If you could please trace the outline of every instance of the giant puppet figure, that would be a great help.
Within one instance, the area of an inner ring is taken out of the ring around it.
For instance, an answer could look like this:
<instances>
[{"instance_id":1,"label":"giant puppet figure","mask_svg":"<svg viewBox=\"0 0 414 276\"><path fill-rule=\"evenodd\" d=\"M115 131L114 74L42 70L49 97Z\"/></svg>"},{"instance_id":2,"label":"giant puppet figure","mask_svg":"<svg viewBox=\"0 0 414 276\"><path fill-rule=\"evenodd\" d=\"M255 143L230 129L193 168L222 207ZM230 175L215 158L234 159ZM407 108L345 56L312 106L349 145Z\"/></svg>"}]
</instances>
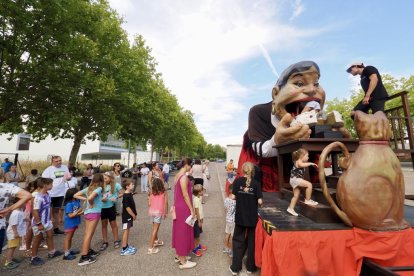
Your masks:
<instances>
[{"instance_id":1,"label":"giant puppet figure","mask_svg":"<svg viewBox=\"0 0 414 276\"><path fill-rule=\"evenodd\" d=\"M302 124L290 125L294 117L299 114L308 102L315 101L319 103L322 109L325 101L325 92L319 84L320 72L318 65L312 61L302 61L291 65L283 71L272 91L272 96L273 100L267 103L255 105L250 109L248 123L248 129L244 136L243 146L239 160L238 169L238 175L240 175L240 170L244 162L249 161L257 165L260 169L260 175L263 191L278 191L277 152L275 145L285 142L302 138L309 138L311 133L308 125ZM349 133L346 129L342 128L340 130L345 137L349 137Z\"/></svg>"}]
</instances>

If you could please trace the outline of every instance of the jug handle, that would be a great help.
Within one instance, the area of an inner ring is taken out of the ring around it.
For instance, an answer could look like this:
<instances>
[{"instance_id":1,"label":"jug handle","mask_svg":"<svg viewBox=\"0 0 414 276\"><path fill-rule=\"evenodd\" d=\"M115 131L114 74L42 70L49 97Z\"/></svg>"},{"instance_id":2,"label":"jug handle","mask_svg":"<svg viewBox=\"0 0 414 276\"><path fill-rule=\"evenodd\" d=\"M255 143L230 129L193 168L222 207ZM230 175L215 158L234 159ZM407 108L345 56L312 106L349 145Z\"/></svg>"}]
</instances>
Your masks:
<instances>
[{"instance_id":1,"label":"jug handle","mask_svg":"<svg viewBox=\"0 0 414 276\"><path fill-rule=\"evenodd\" d=\"M324 168L325 161L329 153L335 148L339 147L344 155L344 160L350 160L350 155L348 150L344 144L340 142L334 142L326 146L322 152L320 156L319 162L318 167L319 165L319 178L321 187L324 195L331 207L343 222L347 225L352 227L353 225L351 221L347 215L338 207L329 193L327 187L325 175Z\"/></svg>"}]
</instances>

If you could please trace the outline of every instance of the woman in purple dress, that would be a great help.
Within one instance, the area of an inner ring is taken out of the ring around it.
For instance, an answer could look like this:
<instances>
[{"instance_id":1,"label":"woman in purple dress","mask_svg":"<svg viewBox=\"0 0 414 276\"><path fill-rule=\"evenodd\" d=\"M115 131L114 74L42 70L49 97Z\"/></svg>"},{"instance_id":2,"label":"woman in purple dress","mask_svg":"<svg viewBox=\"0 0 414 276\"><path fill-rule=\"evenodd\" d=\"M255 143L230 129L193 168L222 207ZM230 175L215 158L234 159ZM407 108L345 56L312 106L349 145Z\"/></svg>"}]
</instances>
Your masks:
<instances>
[{"instance_id":1,"label":"woman in purple dress","mask_svg":"<svg viewBox=\"0 0 414 276\"><path fill-rule=\"evenodd\" d=\"M197 263L189 261L189 257L187 256L194 247L194 232L192 227L184 221L191 215L194 219L195 215L192 203L192 184L188 179L187 174L191 169L191 159L187 158L182 161L183 166L175 177L174 198L174 203L176 215L176 219L173 220L172 239L172 248L175 248L176 254L175 261L180 264L178 268L183 269L195 267Z\"/></svg>"}]
</instances>

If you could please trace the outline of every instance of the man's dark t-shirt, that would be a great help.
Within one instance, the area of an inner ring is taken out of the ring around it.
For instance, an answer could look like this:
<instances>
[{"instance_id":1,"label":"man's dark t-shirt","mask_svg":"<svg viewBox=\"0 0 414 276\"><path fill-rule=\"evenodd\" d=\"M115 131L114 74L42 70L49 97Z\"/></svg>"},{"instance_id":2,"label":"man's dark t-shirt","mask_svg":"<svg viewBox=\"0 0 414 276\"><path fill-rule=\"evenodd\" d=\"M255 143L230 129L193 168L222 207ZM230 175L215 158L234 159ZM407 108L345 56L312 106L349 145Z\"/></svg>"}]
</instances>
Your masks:
<instances>
[{"instance_id":1,"label":"man's dark t-shirt","mask_svg":"<svg viewBox=\"0 0 414 276\"><path fill-rule=\"evenodd\" d=\"M236 197L236 202L235 223L242 226L249 227L255 227L257 223L258 217L258 199L262 197L262 191L259 182L252 178L248 192L243 191L246 186L246 177L241 177L234 180L232 192Z\"/></svg>"},{"instance_id":2,"label":"man's dark t-shirt","mask_svg":"<svg viewBox=\"0 0 414 276\"><path fill-rule=\"evenodd\" d=\"M374 90L371 95L372 99L375 100L387 99L389 96L383 84L382 79L380 75L378 70L375 67L371 66L366 66L362 72L361 76L361 80L360 82L363 89L366 95L366 93L369 87L370 82L370 78L369 78L372 74L376 74L378 79L378 82Z\"/></svg>"},{"instance_id":3,"label":"man's dark t-shirt","mask_svg":"<svg viewBox=\"0 0 414 276\"><path fill-rule=\"evenodd\" d=\"M122 202L123 206L122 219L122 223L126 223L132 220L132 219L131 215L126 211L127 207L130 207L134 214L137 215L136 207L135 204L132 193L124 193Z\"/></svg>"}]
</instances>

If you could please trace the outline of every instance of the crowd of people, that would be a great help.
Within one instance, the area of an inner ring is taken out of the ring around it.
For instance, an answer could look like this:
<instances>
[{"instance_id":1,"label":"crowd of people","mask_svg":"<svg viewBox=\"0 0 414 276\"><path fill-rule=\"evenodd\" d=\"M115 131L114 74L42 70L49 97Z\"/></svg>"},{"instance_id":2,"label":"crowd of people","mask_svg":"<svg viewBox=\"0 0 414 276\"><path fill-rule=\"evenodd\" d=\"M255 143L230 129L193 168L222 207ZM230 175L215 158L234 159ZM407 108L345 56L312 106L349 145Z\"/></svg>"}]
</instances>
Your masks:
<instances>
[{"instance_id":1,"label":"crowd of people","mask_svg":"<svg viewBox=\"0 0 414 276\"><path fill-rule=\"evenodd\" d=\"M95 173L92 167L86 170L84 175L90 182L79 190L82 185L76 176L76 168L63 165L61 156L53 156L49 167L40 175L35 168L31 172L23 189L14 183L0 183L0 234L0 251L3 246L4 236L7 235L8 246L4 268L9 269L17 268L20 260L14 257L16 248L25 250L24 254L30 258L30 264L34 266L42 265L46 262L38 255L39 248L47 248L48 252L47 257L51 259L61 256L65 261L75 260L80 255L78 265L82 266L96 262L98 255L109 247L108 236L108 224L112 233L115 249L119 248L122 256L136 254L136 248L128 243L129 232L137 215L133 194L138 183L135 177L121 179L120 163L114 163L112 170L104 173ZM191 255L200 256L208 248L201 242L200 235L203 231L203 196L208 186L209 172L207 159L201 166L201 161L196 159L193 166L191 158L182 161L181 168L174 181L174 202L175 218L173 222L173 234L172 245L176 250L176 261L181 269L194 267L197 263L189 261ZM158 162L153 162L148 169L145 165L139 172L141 180L141 192L148 195L148 215L151 219L152 227L147 254L157 254L164 242L157 236L161 223L169 213L167 191L172 187L168 184L169 170L165 166L161 169ZM96 251L91 248L91 241L98 228L99 221L101 221L102 241L100 248ZM63 252L55 249L55 235L65 235ZM78 250L72 248L72 238L83 237L82 248ZM122 212L122 233L120 236L116 218ZM80 223L84 223L84 234L76 233ZM187 185L185 189L189 193L183 193L183 183ZM188 227L188 233L179 229ZM187 220L190 215L192 223ZM8 201L13 197L16 201ZM6 217L8 221L6 231ZM187 210L182 210L184 205Z\"/></svg>"}]
</instances>

